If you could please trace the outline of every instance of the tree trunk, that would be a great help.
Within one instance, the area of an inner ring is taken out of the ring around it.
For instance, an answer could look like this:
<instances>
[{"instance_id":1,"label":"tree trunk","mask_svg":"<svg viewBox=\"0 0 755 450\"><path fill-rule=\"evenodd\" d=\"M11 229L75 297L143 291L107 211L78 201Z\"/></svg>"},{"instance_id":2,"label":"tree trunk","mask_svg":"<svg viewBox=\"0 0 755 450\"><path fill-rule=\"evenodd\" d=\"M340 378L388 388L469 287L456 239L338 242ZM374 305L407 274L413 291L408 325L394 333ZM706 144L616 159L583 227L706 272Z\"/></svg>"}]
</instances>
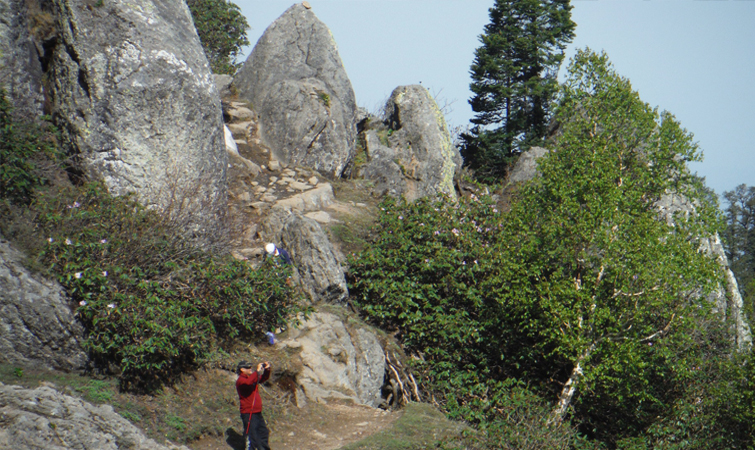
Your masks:
<instances>
[{"instance_id":1,"label":"tree trunk","mask_svg":"<svg viewBox=\"0 0 755 450\"><path fill-rule=\"evenodd\" d=\"M561 423L567 411L574 394L576 393L579 382L583 374L583 367L582 363L588 358L595 347L594 343L580 355L575 365L569 378L565 384L562 390L556 407L551 414L551 416L548 421L548 425Z\"/></svg>"}]
</instances>

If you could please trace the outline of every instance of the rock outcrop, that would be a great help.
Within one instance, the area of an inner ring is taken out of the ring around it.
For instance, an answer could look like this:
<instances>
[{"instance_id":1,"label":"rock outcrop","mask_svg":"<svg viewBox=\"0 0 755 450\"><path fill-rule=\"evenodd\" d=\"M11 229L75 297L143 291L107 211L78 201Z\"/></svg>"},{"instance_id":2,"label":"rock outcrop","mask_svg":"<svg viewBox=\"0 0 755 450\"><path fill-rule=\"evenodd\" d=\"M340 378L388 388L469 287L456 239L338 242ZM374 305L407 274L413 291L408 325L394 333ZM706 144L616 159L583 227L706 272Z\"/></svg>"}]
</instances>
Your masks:
<instances>
[{"instance_id":1,"label":"rock outcrop","mask_svg":"<svg viewBox=\"0 0 755 450\"><path fill-rule=\"evenodd\" d=\"M79 169L88 177L103 180L114 195L135 191L144 204L173 209L169 213L185 217L189 231L201 237L217 231L217 213L225 207L227 187L226 175L227 157L224 144L222 114L217 90L188 8L182 0L111 2L100 3L84 0L53 0L57 36L55 43L47 52L53 116L63 135L63 143L77 156Z\"/></svg>"},{"instance_id":2,"label":"rock outcrop","mask_svg":"<svg viewBox=\"0 0 755 450\"><path fill-rule=\"evenodd\" d=\"M290 330L290 336L280 344L292 349L299 349L303 365L302 371L296 378L308 400L318 402L326 401L330 399L345 399L370 406L376 406L382 401L380 393L385 377L385 354L376 335L364 327L355 327L347 324L336 315L328 312L319 312L314 314L297 329Z\"/></svg>"},{"instance_id":3,"label":"rock outcrop","mask_svg":"<svg viewBox=\"0 0 755 450\"><path fill-rule=\"evenodd\" d=\"M68 371L82 369L86 366L88 359L81 346L84 334L83 328L76 319L71 309L70 302L60 285L29 272L22 264L23 255L0 237L0 331L0 361L16 365L25 366L35 364Z\"/></svg>"},{"instance_id":4,"label":"rock outcrop","mask_svg":"<svg viewBox=\"0 0 755 450\"><path fill-rule=\"evenodd\" d=\"M327 236L317 221L286 209L278 207L268 216L263 224L263 234L269 241L278 242L290 252L293 261L295 280L305 291L313 302L323 302L336 303L344 301L348 298L348 290L343 268L340 263L341 257L336 252Z\"/></svg>"},{"instance_id":5,"label":"rock outcrop","mask_svg":"<svg viewBox=\"0 0 755 450\"><path fill-rule=\"evenodd\" d=\"M14 107L14 112L17 116L25 118L32 118L41 114L43 110L42 65L39 59L31 31L37 32L37 41L42 45L52 31L52 15L42 10L39 4L22 0L0 0L0 84L5 90Z\"/></svg>"},{"instance_id":6,"label":"rock outcrop","mask_svg":"<svg viewBox=\"0 0 755 450\"><path fill-rule=\"evenodd\" d=\"M0 383L0 449L52 449L111 450L122 449L145 450L189 450L184 446L164 446L144 436L142 432L114 411L111 406L96 406L62 393L48 386L31 389Z\"/></svg>"},{"instance_id":7,"label":"rock outcrop","mask_svg":"<svg viewBox=\"0 0 755 450\"><path fill-rule=\"evenodd\" d=\"M336 44L329 30L315 15L312 10L301 4L296 4L287 10L267 28L243 66L235 77L233 84L240 98L250 102L260 118L260 133L263 141L272 151L276 158L286 165L307 167L333 178L339 177L354 153L356 134L356 101L352 87L338 53Z\"/></svg>"},{"instance_id":8,"label":"rock outcrop","mask_svg":"<svg viewBox=\"0 0 755 450\"><path fill-rule=\"evenodd\" d=\"M366 122L363 140L368 162L359 169L358 175L374 182L373 192L377 195L405 196L409 200L442 193L455 198L454 178L462 163L458 149L453 145L445 119L437 104L425 87L418 85L398 87L394 90L385 107L383 123L372 118Z\"/></svg>"}]
</instances>

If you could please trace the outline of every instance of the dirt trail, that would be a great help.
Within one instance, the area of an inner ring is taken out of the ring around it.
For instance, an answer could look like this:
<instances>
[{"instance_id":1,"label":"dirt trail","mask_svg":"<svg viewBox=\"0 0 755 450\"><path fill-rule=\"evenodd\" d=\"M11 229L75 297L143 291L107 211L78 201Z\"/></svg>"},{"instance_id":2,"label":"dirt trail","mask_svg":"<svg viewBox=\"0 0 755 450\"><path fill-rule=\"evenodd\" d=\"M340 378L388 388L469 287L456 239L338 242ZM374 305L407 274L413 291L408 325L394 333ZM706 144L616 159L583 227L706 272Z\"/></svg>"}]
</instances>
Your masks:
<instances>
[{"instance_id":1,"label":"dirt trail","mask_svg":"<svg viewBox=\"0 0 755 450\"><path fill-rule=\"evenodd\" d=\"M273 420L268 419L268 425L271 431L270 440L271 449L280 450L333 450L357 441L391 426L400 416L402 412L390 412L364 406L328 404L308 405L303 408L288 408L284 415ZM188 446L194 450L242 450L239 418L236 425L226 432L226 437L206 437Z\"/></svg>"}]
</instances>

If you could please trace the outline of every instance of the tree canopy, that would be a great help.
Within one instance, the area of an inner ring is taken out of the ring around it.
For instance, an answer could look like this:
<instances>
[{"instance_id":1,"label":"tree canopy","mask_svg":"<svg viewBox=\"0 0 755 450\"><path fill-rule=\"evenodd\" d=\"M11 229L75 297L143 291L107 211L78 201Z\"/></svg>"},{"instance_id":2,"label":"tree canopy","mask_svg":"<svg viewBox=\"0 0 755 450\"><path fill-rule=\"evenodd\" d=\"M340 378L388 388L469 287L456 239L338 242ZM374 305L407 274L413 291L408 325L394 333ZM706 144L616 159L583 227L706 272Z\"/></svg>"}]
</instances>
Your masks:
<instances>
[{"instance_id":1,"label":"tree canopy","mask_svg":"<svg viewBox=\"0 0 755 450\"><path fill-rule=\"evenodd\" d=\"M755 187L749 187L743 184L738 186L732 191L727 191L723 195L727 205L725 212L726 228L723 234L723 240L727 258L731 268L738 281L748 315L755 313Z\"/></svg>"},{"instance_id":2,"label":"tree canopy","mask_svg":"<svg viewBox=\"0 0 755 450\"><path fill-rule=\"evenodd\" d=\"M689 396L688 382L706 366L706 358L730 350L722 318L714 316L704 294L718 284L722 273L712 257L700 250L700 239L715 233L716 216L685 164L701 156L689 133L668 113L660 113L642 101L627 80L616 74L605 55L585 50L577 52L559 96L556 114L560 131L549 145L552 150L538 161L540 176L519 188L506 214L485 198L407 202L386 201L377 239L351 266L352 292L367 317L397 332L409 351L420 356L427 382L439 389L449 408L469 420L491 420L502 409L500 389L521 382L552 404L551 427L570 417L594 437L611 445L641 436L660 418L674 417L676 406ZM676 195L696 205L696 213L662 218L657 203L665 195Z\"/></svg>"},{"instance_id":3,"label":"tree canopy","mask_svg":"<svg viewBox=\"0 0 755 450\"><path fill-rule=\"evenodd\" d=\"M199 36L212 71L219 74L227 74L234 75L239 65L236 59L241 53L243 46L250 45L246 33L249 28L246 18L242 15L238 6L227 0L186 0L194 21L195 27Z\"/></svg>"},{"instance_id":4,"label":"tree canopy","mask_svg":"<svg viewBox=\"0 0 755 450\"><path fill-rule=\"evenodd\" d=\"M575 24L571 19L571 7L568 0L497 0L490 10L490 20L480 38L482 45L475 51L475 58L470 70L472 81L470 88L475 95L469 101L475 114L472 123L476 125L470 133L464 136L465 143L462 153L468 166L478 171L481 178L494 178L502 175L512 155L529 145L539 141L545 134L552 100L558 88L556 74L562 61L564 48L573 39Z\"/></svg>"}]
</instances>

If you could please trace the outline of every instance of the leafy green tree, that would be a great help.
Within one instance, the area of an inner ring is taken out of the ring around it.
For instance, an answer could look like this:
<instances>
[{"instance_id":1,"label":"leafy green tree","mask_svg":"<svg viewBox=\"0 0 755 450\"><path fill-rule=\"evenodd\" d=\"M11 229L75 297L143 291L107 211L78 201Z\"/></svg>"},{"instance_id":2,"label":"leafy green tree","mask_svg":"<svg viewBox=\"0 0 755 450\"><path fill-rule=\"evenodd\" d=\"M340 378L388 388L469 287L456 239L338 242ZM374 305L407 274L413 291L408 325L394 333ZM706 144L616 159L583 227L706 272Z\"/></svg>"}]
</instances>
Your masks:
<instances>
[{"instance_id":1,"label":"leafy green tree","mask_svg":"<svg viewBox=\"0 0 755 450\"><path fill-rule=\"evenodd\" d=\"M475 95L469 100L475 115L471 122L476 125L465 137L462 152L466 164L477 171L481 178L495 179L504 174L507 165L516 153L541 139L545 135L552 100L558 89L556 74L563 59L563 49L573 39L575 24L571 19L571 7L568 0L497 0L490 10L490 21L480 38L482 45L475 51L475 59L470 69L472 80L470 88Z\"/></svg>"},{"instance_id":2,"label":"leafy green tree","mask_svg":"<svg viewBox=\"0 0 755 450\"><path fill-rule=\"evenodd\" d=\"M699 237L712 234L717 224L715 208L705 201L705 191L685 165L701 156L691 137L669 113L659 113L641 100L628 81L616 74L605 55L580 50L571 65L556 112L562 128L552 144L553 151L539 161L540 176L517 190L508 213L500 215L486 199L385 204L378 239L351 265L352 292L368 317L395 330L410 351L420 356L426 381L446 401L446 409L474 422L496 421L504 393L496 384L518 379L541 397L554 402L550 422L554 427L570 416L595 438L611 444L646 433L661 418L671 424L681 409L695 406L690 385L711 355L718 357L732 351L721 317L714 316L704 294L721 280L720 269L711 257L700 251ZM697 207L695 215L673 215L673 223L660 219L657 202L670 192L685 197Z\"/></svg>"},{"instance_id":3,"label":"leafy green tree","mask_svg":"<svg viewBox=\"0 0 755 450\"><path fill-rule=\"evenodd\" d=\"M589 393L580 397L577 410L589 420L599 422L603 430L636 427L653 420L679 391L697 356L692 339L711 308L701 295L720 279L720 271L711 257L699 251L698 238L715 232L715 211L702 201L695 177L690 176L685 163L701 158L692 138L669 113L659 113L641 100L628 81L616 74L605 55L579 50L570 66L556 113L562 128L551 153L538 164L543 176L524 188L521 199L511 210L511 234L518 238L507 242L507 253L521 254L533 277L527 288L504 293L521 312L522 326L553 350L545 356L565 363L554 421L564 416L578 391ZM672 225L658 218L657 202L670 191L699 205L696 215L675 215Z\"/></svg>"},{"instance_id":4,"label":"leafy green tree","mask_svg":"<svg viewBox=\"0 0 755 450\"><path fill-rule=\"evenodd\" d=\"M227 0L185 0L192 14L196 29L201 41L212 71L219 74L234 74L240 65L236 60L241 53L243 47L250 44L247 38L246 31L250 28L245 17L241 13L237 5Z\"/></svg>"},{"instance_id":5,"label":"leafy green tree","mask_svg":"<svg viewBox=\"0 0 755 450\"><path fill-rule=\"evenodd\" d=\"M755 187L749 187L743 184L738 186L732 191L725 192L723 196L728 204L725 211L726 228L723 234L723 242L729 264L737 279L745 303L746 311L751 318L755 311Z\"/></svg>"}]
</instances>

